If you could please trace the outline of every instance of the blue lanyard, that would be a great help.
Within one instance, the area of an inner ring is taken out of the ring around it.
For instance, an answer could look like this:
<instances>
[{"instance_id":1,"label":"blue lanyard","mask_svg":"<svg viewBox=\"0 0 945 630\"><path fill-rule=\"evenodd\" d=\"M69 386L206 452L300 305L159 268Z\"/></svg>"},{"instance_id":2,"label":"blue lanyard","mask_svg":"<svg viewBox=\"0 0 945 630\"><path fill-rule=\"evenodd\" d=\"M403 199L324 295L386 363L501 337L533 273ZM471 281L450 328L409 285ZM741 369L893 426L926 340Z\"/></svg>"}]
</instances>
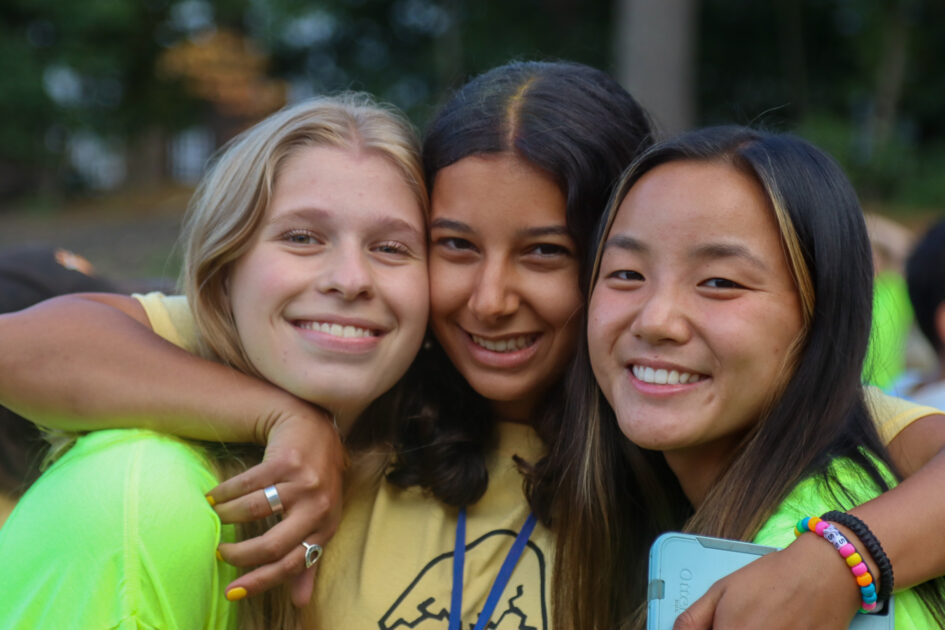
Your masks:
<instances>
[{"instance_id":1,"label":"blue lanyard","mask_svg":"<svg viewBox=\"0 0 945 630\"><path fill-rule=\"evenodd\" d=\"M536 524L535 514L530 514L506 556L498 573L476 624L474 630L484 630L489 621L518 561L523 553L526 545ZM466 528L466 510L464 506L460 510L457 523L453 557L453 575L449 623L448 630L461 630L461 624Z\"/></svg>"}]
</instances>

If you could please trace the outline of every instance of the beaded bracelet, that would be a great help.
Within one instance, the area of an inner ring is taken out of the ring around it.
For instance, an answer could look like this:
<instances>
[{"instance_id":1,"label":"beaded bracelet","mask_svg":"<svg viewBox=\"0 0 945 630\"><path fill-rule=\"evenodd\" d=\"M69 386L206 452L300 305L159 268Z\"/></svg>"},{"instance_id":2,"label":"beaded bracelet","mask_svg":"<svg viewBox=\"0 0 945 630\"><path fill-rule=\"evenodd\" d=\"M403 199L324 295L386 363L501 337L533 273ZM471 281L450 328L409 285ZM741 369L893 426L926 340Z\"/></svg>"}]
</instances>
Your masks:
<instances>
[{"instance_id":1,"label":"beaded bracelet","mask_svg":"<svg viewBox=\"0 0 945 630\"><path fill-rule=\"evenodd\" d=\"M861 593L861 612L867 613L875 611L877 607L877 594L872 575L856 549L834 525L816 516L802 518L795 527L795 536L799 537L804 532L810 531L828 540L837 550L844 559L854 576Z\"/></svg>"},{"instance_id":2,"label":"beaded bracelet","mask_svg":"<svg viewBox=\"0 0 945 630\"><path fill-rule=\"evenodd\" d=\"M894 584L894 577L891 563L881 544L866 524L853 514L837 511L830 511L821 516L821 519L834 522L846 527L854 533L859 539L876 564L879 574L878 602L886 602L892 594Z\"/></svg>"}]
</instances>

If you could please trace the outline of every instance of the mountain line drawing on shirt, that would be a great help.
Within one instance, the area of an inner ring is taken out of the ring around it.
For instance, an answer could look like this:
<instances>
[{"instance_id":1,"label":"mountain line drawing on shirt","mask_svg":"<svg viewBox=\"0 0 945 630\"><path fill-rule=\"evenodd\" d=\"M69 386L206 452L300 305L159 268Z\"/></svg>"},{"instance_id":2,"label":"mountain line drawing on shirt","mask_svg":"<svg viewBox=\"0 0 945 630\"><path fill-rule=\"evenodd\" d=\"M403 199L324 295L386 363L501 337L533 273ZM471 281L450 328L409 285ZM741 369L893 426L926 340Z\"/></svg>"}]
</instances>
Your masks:
<instances>
[{"instance_id":1,"label":"mountain line drawing on shirt","mask_svg":"<svg viewBox=\"0 0 945 630\"><path fill-rule=\"evenodd\" d=\"M446 630L449 623L453 554L452 549L435 557L426 564L393 603L377 624L380 630ZM542 550L529 540L485 630L548 630L548 611L546 599L546 562ZM466 545L466 578L487 570L490 589L500 565L518 532L506 529L498 529L486 533ZM463 630L472 630L477 622L478 610L477 614L463 620ZM488 590L478 603L479 610L484 605Z\"/></svg>"}]
</instances>

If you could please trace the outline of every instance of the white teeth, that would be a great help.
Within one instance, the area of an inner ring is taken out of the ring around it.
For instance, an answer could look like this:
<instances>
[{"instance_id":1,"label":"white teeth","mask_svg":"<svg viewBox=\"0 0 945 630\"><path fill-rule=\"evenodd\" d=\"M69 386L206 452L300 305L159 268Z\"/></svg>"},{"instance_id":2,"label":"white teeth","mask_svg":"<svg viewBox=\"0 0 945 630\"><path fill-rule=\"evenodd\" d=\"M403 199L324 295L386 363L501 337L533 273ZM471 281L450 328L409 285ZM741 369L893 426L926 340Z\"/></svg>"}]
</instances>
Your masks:
<instances>
[{"instance_id":1,"label":"white teeth","mask_svg":"<svg viewBox=\"0 0 945 630\"><path fill-rule=\"evenodd\" d=\"M471 335L473 342L477 345L494 352L511 352L525 348L533 344L538 336L529 335L493 341L475 335Z\"/></svg>"},{"instance_id":2,"label":"white teeth","mask_svg":"<svg viewBox=\"0 0 945 630\"><path fill-rule=\"evenodd\" d=\"M338 324L301 321L295 324L301 328L313 330L329 334L336 337L349 338L359 338L377 336L374 331L349 325L343 326Z\"/></svg>"},{"instance_id":3,"label":"white teeth","mask_svg":"<svg viewBox=\"0 0 945 630\"><path fill-rule=\"evenodd\" d=\"M670 385L692 383L697 382L704 377L695 373L680 372L676 370L658 369L654 370L653 368L633 365L632 370L635 377L639 380L647 383L664 385L668 384Z\"/></svg>"}]
</instances>

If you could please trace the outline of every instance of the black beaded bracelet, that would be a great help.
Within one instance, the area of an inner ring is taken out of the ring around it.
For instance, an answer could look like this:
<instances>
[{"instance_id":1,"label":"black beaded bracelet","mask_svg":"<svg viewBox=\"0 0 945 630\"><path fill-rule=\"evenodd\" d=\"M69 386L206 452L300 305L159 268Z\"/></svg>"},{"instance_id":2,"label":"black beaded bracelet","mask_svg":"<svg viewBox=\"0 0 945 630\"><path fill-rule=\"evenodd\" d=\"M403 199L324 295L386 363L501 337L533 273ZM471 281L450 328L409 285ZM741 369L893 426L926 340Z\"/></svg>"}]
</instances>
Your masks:
<instances>
[{"instance_id":1,"label":"black beaded bracelet","mask_svg":"<svg viewBox=\"0 0 945 630\"><path fill-rule=\"evenodd\" d=\"M892 594L894 579L893 570L889 559L878 540L866 524L859 518L849 513L838 511L828 511L820 519L837 523L846 527L854 533L859 539L876 564L879 572L880 587L877 592L877 601L886 602Z\"/></svg>"}]
</instances>

